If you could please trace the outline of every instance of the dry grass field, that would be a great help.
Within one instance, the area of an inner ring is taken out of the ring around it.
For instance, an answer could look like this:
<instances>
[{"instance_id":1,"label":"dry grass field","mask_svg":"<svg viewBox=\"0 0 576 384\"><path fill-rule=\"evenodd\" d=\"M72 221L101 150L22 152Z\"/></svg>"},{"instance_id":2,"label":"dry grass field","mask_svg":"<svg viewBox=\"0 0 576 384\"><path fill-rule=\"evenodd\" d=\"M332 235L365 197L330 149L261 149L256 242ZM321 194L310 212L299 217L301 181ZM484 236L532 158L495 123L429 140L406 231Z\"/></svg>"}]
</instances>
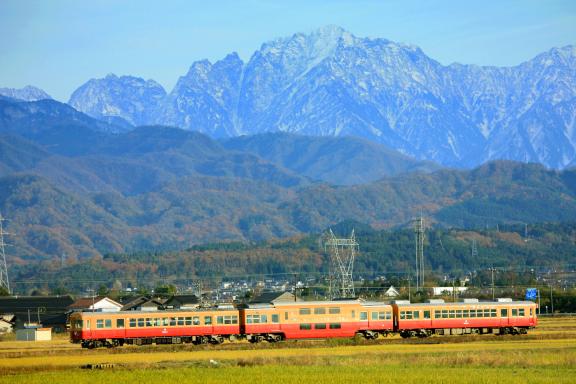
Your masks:
<instances>
[{"instance_id":1,"label":"dry grass field","mask_svg":"<svg viewBox=\"0 0 576 384\"><path fill-rule=\"evenodd\" d=\"M327 383L453 383L574 383L576 375L576 318L541 319L539 328L524 336L474 336L436 337L420 340L405 340L395 337L373 342L346 340L285 342L274 345L264 343L256 346L246 343L226 344L219 346L130 346L114 349L84 350L62 338L49 342L31 343L6 340L0 341L0 383L114 383L119 382L156 383L172 382L227 383ZM82 369L87 364L109 364L106 369Z\"/></svg>"}]
</instances>

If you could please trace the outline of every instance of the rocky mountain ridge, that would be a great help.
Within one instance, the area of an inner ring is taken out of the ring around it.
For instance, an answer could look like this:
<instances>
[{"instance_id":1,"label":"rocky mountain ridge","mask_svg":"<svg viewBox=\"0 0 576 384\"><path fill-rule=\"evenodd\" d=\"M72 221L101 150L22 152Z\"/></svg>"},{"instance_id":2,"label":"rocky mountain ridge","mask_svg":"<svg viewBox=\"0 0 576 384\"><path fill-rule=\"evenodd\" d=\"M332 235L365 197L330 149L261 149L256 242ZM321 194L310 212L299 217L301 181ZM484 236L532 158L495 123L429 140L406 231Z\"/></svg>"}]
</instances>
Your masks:
<instances>
[{"instance_id":1,"label":"rocky mountain ridge","mask_svg":"<svg viewBox=\"0 0 576 384\"><path fill-rule=\"evenodd\" d=\"M199 131L216 138L280 131L315 136L356 136L386 145L418 159L431 160L447 166L472 167L493 159L508 159L526 162L538 162L548 167L561 169L574 163L576 156L576 48L572 46L552 49L514 67L487 67L457 64L444 66L429 57L420 48L379 38L360 38L336 26L328 26L308 34L301 33L266 43L245 63L234 53L215 63L204 60L193 63L187 74L180 78L172 91L166 94L156 82L124 76L89 81L72 94L70 105L95 117L118 117L135 124L163 124Z\"/></svg>"}]
</instances>

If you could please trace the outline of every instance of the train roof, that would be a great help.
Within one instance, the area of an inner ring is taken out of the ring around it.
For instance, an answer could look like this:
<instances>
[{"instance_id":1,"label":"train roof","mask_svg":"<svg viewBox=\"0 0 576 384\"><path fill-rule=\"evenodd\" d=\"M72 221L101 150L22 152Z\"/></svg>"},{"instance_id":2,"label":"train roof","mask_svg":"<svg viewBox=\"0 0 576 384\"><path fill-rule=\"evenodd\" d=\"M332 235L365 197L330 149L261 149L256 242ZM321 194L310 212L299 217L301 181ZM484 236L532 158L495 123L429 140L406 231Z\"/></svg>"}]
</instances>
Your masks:
<instances>
[{"instance_id":1,"label":"train roof","mask_svg":"<svg viewBox=\"0 0 576 384\"><path fill-rule=\"evenodd\" d=\"M496 306L519 305L534 305L535 303L531 301L480 301L476 302L458 302L436 303L392 303L400 307L409 307L413 306L426 307L430 307L461 306L472 306L476 305L487 306Z\"/></svg>"},{"instance_id":2,"label":"train roof","mask_svg":"<svg viewBox=\"0 0 576 384\"><path fill-rule=\"evenodd\" d=\"M289 302L263 303L251 303L247 304L244 308L255 309L274 308L287 307L295 307L318 306L331 306L335 307L343 305L352 305L373 306L389 306L389 303L372 301L364 301L360 299L350 299L348 300L326 301L305 301Z\"/></svg>"},{"instance_id":3,"label":"train roof","mask_svg":"<svg viewBox=\"0 0 576 384\"><path fill-rule=\"evenodd\" d=\"M168 314L179 313L194 313L217 312L222 312L237 311L237 309L232 307L221 308L217 308L212 307L212 308L181 309L172 309L152 311L138 311L134 310L120 311L90 311L74 312L71 316L78 314L86 315L90 316L115 315L121 315L128 316L141 315L144 317L154 317L163 316Z\"/></svg>"}]
</instances>

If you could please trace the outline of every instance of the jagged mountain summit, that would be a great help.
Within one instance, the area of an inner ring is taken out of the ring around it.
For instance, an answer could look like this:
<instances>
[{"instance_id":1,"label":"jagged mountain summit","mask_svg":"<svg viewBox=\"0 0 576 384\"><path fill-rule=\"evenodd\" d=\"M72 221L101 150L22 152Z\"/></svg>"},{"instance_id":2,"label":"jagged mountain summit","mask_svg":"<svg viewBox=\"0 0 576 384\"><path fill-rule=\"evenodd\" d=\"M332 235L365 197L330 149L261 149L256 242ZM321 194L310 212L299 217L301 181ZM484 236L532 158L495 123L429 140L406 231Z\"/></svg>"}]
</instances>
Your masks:
<instances>
[{"instance_id":1,"label":"jagged mountain summit","mask_svg":"<svg viewBox=\"0 0 576 384\"><path fill-rule=\"evenodd\" d=\"M153 80L145 80L131 76L123 76L119 77L113 74L109 74L103 79L89 81L74 91L70 99L69 104L78 110L96 118L113 122L118 119L122 119L133 125L145 125L154 119L153 115L158 105L165 97L166 93L163 87Z\"/></svg>"},{"instance_id":2,"label":"jagged mountain summit","mask_svg":"<svg viewBox=\"0 0 576 384\"><path fill-rule=\"evenodd\" d=\"M337 26L328 26L308 34L299 33L263 44L246 63L235 52L214 63L205 60L193 63L187 74L181 77L171 92L164 95L160 86L143 86L152 82L134 78L130 81L103 79L89 81L73 94L69 104L94 117L118 116L134 124L164 124L195 130L217 137L229 137L279 131L318 136L357 136L383 144L419 159L435 161L448 166L471 167L493 159L507 159L541 163L552 168L562 168L574 163L576 156L576 48L572 46L553 49L515 67L487 67L457 64L445 66L427 56L420 48L379 38L359 38ZM105 106L97 103L105 99Z\"/></svg>"},{"instance_id":3,"label":"jagged mountain summit","mask_svg":"<svg viewBox=\"0 0 576 384\"><path fill-rule=\"evenodd\" d=\"M33 86L28 85L23 88L19 89L13 88L0 88L0 95L11 98L26 101L35 101L47 99L51 99L53 98L43 90Z\"/></svg>"}]
</instances>

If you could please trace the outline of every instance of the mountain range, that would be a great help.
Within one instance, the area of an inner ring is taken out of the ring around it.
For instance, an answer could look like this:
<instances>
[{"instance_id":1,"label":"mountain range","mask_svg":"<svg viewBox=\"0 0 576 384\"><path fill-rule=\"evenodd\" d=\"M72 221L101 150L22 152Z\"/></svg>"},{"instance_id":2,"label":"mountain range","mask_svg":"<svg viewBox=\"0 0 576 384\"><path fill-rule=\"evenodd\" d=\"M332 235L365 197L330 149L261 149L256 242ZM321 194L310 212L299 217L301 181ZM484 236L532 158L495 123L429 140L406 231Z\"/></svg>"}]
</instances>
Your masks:
<instances>
[{"instance_id":1,"label":"mountain range","mask_svg":"<svg viewBox=\"0 0 576 384\"><path fill-rule=\"evenodd\" d=\"M214 138L226 138L270 132L289 132L303 135L336 137L355 136L379 143L421 160L429 160L450 167L473 167L497 158L539 163L558 170L576 164L576 48L572 46L552 49L514 67L487 67L457 64L443 65L428 56L418 47L397 43L381 38L359 38L337 26L328 26L307 34L300 33L263 44L245 63L235 52L212 64L209 60L196 61L168 94L156 81L127 76L109 76L88 81L72 94L69 105L98 119L121 119L133 125L151 124L175 126L204 133Z\"/></svg>"},{"instance_id":2,"label":"mountain range","mask_svg":"<svg viewBox=\"0 0 576 384\"><path fill-rule=\"evenodd\" d=\"M359 38L337 27L326 27L310 34L299 34L265 44L245 63L235 53L213 64L207 61L195 62L169 94L155 81L114 75L87 82L72 94L69 104L60 103L39 89L0 89L0 211L9 221L12 262L24 264L30 260L61 258L99 258L109 253L156 249L182 249L198 243L229 241L250 242L316 233L344 220L355 220L379 228L402 226L421 213L435 225L447 227L484 228L504 223L569 222L576 218L576 178L575 161L574 102L574 47L554 49L511 69L453 64L446 67L427 57L419 48L379 39Z\"/></svg>"},{"instance_id":3,"label":"mountain range","mask_svg":"<svg viewBox=\"0 0 576 384\"><path fill-rule=\"evenodd\" d=\"M353 219L378 228L403 225L421 212L437 225L482 228L499 224L550 221L568 222L576 216L576 170L554 171L540 165L511 162L492 162L470 171L442 169L436 164L414 160L381 145L362 139L347 137L312 137L283 133L271 133L217 140L201 133L171 127L147 126L130 129L97 120L54 100L22 101L0 99L0 213L9 218L8 231L18 235L10 239L12 261L18 263L38 259L99 257L110 252L128 252L145 249L179 249L200 243L219 241L257 241L318 232L341 221Z\"/></svg>"}]
</instances>

